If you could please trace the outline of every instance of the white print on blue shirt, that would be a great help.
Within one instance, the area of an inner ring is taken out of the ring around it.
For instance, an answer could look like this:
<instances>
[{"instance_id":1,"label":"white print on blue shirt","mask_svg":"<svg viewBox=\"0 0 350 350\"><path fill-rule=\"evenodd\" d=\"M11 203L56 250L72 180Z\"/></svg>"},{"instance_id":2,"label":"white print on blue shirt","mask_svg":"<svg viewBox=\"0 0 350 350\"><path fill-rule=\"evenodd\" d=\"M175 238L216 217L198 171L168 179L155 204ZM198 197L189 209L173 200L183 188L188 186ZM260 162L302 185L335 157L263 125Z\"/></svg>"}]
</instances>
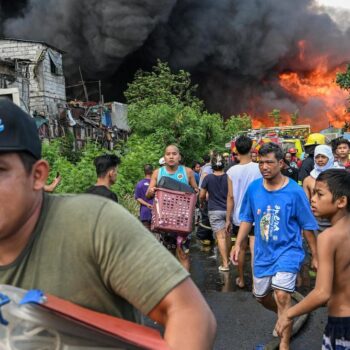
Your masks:
<instances>
[{"instance_id":1,"label":"white print on blue shirt","mask_svg":"<svg viewBox=\"0 0 350 350\"><path fill-rule=\"evenodd\" d=\"M262 239L267 242L271 239L275 241L279 240L278 239L278 234L275 234L280 230L279 225L280 220L279 213L281 207L279 205L275 205L273 209L269 204L260 221L260 231Z\"/></svg>"}]
</instances>

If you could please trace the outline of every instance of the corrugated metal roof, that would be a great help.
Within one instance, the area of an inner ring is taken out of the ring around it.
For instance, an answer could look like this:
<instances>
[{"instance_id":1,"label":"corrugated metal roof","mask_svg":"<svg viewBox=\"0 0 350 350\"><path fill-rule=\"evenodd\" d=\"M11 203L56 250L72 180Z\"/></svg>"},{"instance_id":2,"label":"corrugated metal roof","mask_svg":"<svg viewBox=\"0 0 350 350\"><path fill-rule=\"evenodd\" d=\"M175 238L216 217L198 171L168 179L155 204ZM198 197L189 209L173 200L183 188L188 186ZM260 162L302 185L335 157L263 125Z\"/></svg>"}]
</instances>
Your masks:
<instances>
[{"instance_id":1,"label":"corrugated metal roof","mask_svg":"<svg viewBox=\"0 0 350 350\"><path fill-rule=\"evenodd\" d=\"M65 54L66 52L54 46L43 41L39 41L23 39L9 38L0 37L0 40L4 40L15 41L21 42L36 43L44 45L53 49L61 53L61 54Z\"/></svg>"}]
</instances>

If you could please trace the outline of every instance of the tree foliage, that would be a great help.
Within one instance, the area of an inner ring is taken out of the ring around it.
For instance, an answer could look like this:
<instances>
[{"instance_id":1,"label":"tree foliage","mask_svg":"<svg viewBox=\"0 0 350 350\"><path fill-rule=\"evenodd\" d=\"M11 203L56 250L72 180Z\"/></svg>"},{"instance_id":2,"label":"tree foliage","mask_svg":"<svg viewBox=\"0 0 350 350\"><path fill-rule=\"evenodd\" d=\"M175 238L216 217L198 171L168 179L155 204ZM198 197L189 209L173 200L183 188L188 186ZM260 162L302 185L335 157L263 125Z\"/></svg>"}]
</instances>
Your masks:
<instances>
[{"instance_id":1,"label":"tree foliage","mask_svg":"<svg viewBox=\"0 0 350 350\"><path fill-rule=\"evenodd\" d=\"M345 72L341 73L337 73L336 78L336 82L342 89L346 90L350 90L350 65L347 65L347 68Z\"/></svg>"},{"instance_id":2,"label":"tree foliage","mask_svg":"<svg viewBox=\"0 0 350 350\"><path fill-rule=\"evenodd\" d=\"M184 70L180 70L176 73L171 72L169 65L158 60L156 65L151 72L139 70L135 75L133 82L128 84L128 88L124 94L127 100L128 105L132 105L141 109L150 105L164 104L171 105L181 102L184 106L188 106L200 109L203 109L203 102L196 97L197 85L193 85L190 78L190 74Z\"/></svg>"},{"instance_id":3,"label":"tree foliage","mask_svg":"<svg viewBox=\"0 0 350 350\"><path fill-rule=\"evenodd\" d=\"M132 129L132 135L126 143L124 156L119 170L118 187L119 191L130 192L137 181L143 176L142 171L143 164L148 163L158 166L158 160L163 155L165 146L169 144L177 144L180 149L184 163L189 165L195 160L199 160L211 149L223 148L225 142L224 123L223 118L218 114L211 114L204 110L203 103L196 95L196 86L191 83L190 74L181 70L176 73L172 72L167 64L158 61L152 72L146 72L140 71L136 73L134 81L128 85L128 89L125 93L128 103L128 115L129 123Z\"/></svg>"},{"instance_id":4,"label":"tree foliage","mask_svg":"<svg viewBox=\"0 0 350 350\"><path fill-rule=\"evenodd\" d=\"M128 104L128 117L132 132L128 140L112 152L121 156L121 163L118 170L117 183L111 188L122 198L129 198L129 202L135 186L138 181L143 178L143 165L148 163L158 168L159 158L163 156L165 146L169 144L177 144L180 149L184 163L189 166L195 160L200 161L204 155L215 149L223 152L225 143L241 131L251 128L251 117L246 114L231 117L225 123L221 115L208 113L204 108L204 104L196 95L197 87L191 83L190 74L182 70L173 73L167 64L159 61L151 72L138 71L133 82L129 84L125 94ZM71 136L44 145L43 150L44 156L49 162L52 168L50 180L54 178L56 172L60 172L62 180L56 191L62 193L83 192L97 181L93 161L96 156L107 152L94 143L90 142L80 151L73 151L73 140Z\"/></svg>"},{"instance_id":5,"label":"tree foliage","mask_svg":"<svg viewBox=\"0 0 350 350\"><path fill-rule=\"evenodd\" d=\"M92 142L88 142L84 148L78 153L80 154L79 158L75 156L73 161L67 157L64 146L67 142L66 137L57 139L48 143L43 143L43 158L49 162L50 168L50 175L48 181L50 183L59 171L62 181L54 191L58 193L80 193L85 192L85 190L96 182L96 174L93 162L94 158L102 154L107 152L98 145Z\"/></svg>"},{"instance_id":6,"label":"tree foliage","mask_svg":"<svg viewBox=\"0 0 350 350\"><path fill-rule=\"evenodd\" d=\"M295 112L291 114L291 122L293 126L294 126L298 124L299 116L299 111L295 111Z\"/></svg>"},{"instance_id":7,"label":"tree foliage","mask_svg":"<svg viewBox=\"0 0 350 350\"><path fill-rule=\"evenodd\" d=\"M279 109L273 109L272 112L271 112L268 114L271 119L272 117L273 122L276 127L280 125L281 119L281 114Z\"/></svg>"},{"instance_id":8,"label":"tree foliage","mask_svg":"<svg viewBox=\"0 0 350 350\"><path fill-rule=\"evenodd\" d=\"M350 89L350 65L347 65L347 68L345 72L341 73L337 73L336 78L336 83L343 89L349 91ZM347 111L350 112L350 107L349 108L348 106ZM350 97L349 96L348 101L350 101ZM344 125L345 128L348 126Z\"/></svg>"},{"instance_id":9,"label":"tree foliage","mask_svg":"<svg viewBox=\"0 0 350 350\"><path fill-rule=\"evenodd\" d=\"M226 121L224 126L226 139L229 140L231 139L241 132L252 128L252 120L251 116L245 113L242 115L232 116L228 119Z\"/></svg>"}]
</instances>

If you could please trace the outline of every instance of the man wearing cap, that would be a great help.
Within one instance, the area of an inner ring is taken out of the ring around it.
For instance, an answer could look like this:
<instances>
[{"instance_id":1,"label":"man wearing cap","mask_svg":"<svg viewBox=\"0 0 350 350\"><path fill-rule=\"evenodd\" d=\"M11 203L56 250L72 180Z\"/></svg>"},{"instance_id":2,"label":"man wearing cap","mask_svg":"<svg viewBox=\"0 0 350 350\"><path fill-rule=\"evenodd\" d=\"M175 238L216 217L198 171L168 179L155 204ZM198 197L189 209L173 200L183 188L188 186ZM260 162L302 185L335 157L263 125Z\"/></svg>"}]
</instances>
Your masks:
<instances>
[{"instance_id":1,"label":"man wearing cap","mask_svg":"<svg viewBox=\"0 0 350 350\"><path fill-rule=\"evenodd\" d=\"M26 289L39 289L90 309L133 321L141 319L137 309L165 327L164 337L171 349L211 349L215 332L215 320L209 308L187 273L181 266L146 230L133 216L116 203L103 197L86 194L71 196L54 196L43 192L49 170L47 162L41 158L41 146L36 127L32 118L7 99L0 99L0 280L0 284L7 284Z\"/></svg>"}]
</instances>

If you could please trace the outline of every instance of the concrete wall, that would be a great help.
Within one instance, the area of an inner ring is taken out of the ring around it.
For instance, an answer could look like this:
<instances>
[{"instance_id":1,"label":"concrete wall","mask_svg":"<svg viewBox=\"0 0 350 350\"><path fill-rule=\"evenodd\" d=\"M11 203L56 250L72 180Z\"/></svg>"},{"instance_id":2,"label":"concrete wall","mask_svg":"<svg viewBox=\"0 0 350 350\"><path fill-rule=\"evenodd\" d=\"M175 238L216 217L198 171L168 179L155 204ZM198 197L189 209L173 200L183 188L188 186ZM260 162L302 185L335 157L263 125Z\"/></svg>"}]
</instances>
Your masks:
<instances>
[{"instance_id":1,"label":"concrete wall","mask_svg":"<svg viewBox=\"0 0 350 350\"><path fill-rule=\"evenodd\" d=\"M54 116L57 114L57 104L66 102L65 85L65 80L63 75L58 75L51 73L50 57L47 51L48 47L44 44L41 43L25 42L4 39L6 40L0 40L0 59L23 59L31 61L29 67L30 76L29 81L29 107L31 114L35 111L44 113L45 115ZM62 55L60 55L60 61L59 63L62 67Z\"/></svg>"}]
</instances>

